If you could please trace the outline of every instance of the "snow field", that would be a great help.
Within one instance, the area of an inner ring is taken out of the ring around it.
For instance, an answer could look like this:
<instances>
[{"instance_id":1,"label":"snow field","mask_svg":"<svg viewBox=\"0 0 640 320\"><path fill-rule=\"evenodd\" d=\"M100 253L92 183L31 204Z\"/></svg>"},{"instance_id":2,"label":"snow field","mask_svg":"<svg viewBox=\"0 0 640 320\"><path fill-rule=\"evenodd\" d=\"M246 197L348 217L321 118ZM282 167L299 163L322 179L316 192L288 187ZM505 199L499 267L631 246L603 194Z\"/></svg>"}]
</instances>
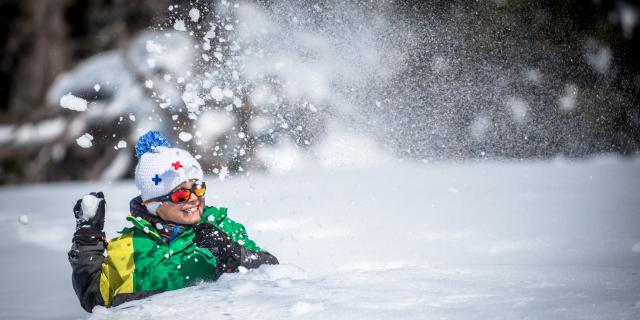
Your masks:
<instances>
[{"instance_id":1,"label":"snow field","mask_svg":"<svg viewBox=\"0 0 640 320\"><path fill-rule=\"evenodd\" d=\"M223 180L208 176L207 204L228 207L232 218L245 224L249 234L259 245L276 255L283 265L265 267L242 274L224 275L219 281L163 294L110 309L96 309L92 319L203 318L432 319L514 319L638 319L640 314L640 229L640 178L640 159L607 158L584 161L446 163L425 165L391 162L365 168L335 169L307 167L286 174L272 175L260 174ZM85 314L78 305L70 283L70 267L65 259L74 227L72 208L76 199L91 191L104 191L107 204L106 231L109 238L123 227L129 199L137 194L132 181L112 183L100 182L5 187L0 189L1 233L0 256L5 257L2 277L0 318L20 319L81 317ZM30 222L24 226L16 220L25 214Z\"/></svg>"}]
</instances>

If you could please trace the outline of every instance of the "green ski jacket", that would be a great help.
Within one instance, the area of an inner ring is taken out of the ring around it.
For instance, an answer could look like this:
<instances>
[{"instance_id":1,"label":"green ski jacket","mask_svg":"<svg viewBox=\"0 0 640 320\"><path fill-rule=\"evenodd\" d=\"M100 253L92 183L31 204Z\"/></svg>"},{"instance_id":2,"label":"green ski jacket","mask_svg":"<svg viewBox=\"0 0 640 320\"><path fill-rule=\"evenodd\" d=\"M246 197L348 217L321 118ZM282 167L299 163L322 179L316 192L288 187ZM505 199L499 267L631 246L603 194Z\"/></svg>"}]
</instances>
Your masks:
<instances>
[{"instance_id":1,"label":"green ski jacket","mask_svg":"<svg viewBox=\"0 0 640 320\"><path fill-rule=\"evenodd\" d=\"M220 277L220 268L216 271L217 260L209 249L197 247L193 242L196 233L190 227L168 244L162 240L154 226L142 219L130 216L126 218L134 225L122 230L120 236L111 240L106 248L107 256L103 256L104 244L86 246L75 244L69 257L73 270L73 280L74 288L84 309L90 312L95 305L114 306L132 300L143 298L160 292L187 287L202 281L214 281ZM249 269L264 264L278 264L277 258L262 249L249 238L243 225L227 217L227 208L205 207L200 223L209 223L228 234L231 239L242 246L241 255L241 266Z\"/></svg>"}]
</instances>

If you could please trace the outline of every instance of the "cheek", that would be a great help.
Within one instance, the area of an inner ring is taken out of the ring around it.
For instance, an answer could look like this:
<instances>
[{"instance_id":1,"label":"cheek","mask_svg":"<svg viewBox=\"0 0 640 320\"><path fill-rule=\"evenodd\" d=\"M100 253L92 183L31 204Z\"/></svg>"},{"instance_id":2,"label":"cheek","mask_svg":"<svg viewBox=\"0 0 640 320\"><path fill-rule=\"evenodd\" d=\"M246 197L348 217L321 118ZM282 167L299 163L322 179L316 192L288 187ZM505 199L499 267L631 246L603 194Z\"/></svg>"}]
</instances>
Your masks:
<instances>
[{"instance_id":1,"label":"cheek","mask_svg":"<svg viewBox=\"0 0 640 320\"><path fill-rule=\"evenodd\" d=\"M167 203L163 203L163 204L159 206L157 210L156 210L158 217L166 221L168 221L172 220L173 215L175 215L176 207L171 205Z\"/></svg>"},{"instance_id":2,"label":"cheek","mask_svg":"<svg viewBox=\"0 0 640 320\"><path fill-rule=\"evenodd\" d=\"M166 216L165 213L166 208L165 208L164 204L161 204L156 210L156 214L159 218L164 219L165 219Z\"/></svg>"}]
</instances>

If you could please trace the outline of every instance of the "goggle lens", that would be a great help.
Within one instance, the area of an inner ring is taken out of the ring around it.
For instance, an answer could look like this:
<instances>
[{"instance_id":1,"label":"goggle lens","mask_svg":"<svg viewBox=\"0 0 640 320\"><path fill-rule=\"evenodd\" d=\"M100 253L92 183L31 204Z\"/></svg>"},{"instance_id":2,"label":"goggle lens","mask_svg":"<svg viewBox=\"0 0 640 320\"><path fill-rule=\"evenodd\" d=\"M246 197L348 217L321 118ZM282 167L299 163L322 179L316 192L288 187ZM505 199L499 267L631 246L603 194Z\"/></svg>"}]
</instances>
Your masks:
<instances>
[{"instance_id":1,"label":"goggle lens","mask_svg":"<svg viewBox=\"0 0 640 320\"><path fill-rule=\"evenodd\" d=\"M190 197L190 190L183 189L179 189L171 193L171 201L175 203L181 203L187 201Z\"/></svg>"},{"instance_id":2,"label":"goggle lens","mask_svg":"<svg viewBox=\"0 0 640 320\"><path fill-rule=\"evenodd\" d=\"M206 191L206 187L203 182L202 184L198 184L194 185L194 194L198 197L203 197Z\"/></svg>"},{"instance_id":3,"label":"goggle lens","mask_svg":"<svg viewBox=\"0 0 640 320\"><path fill-rule=\"evenodd\" d=\"M175 203L181 203L185 202L189 200L191 196L192 191L197 197L201 197L205 195L206 190L206 186L204 182L199 183L195 183L190 189L179 189L175 191L170 194L171 201Z\"/></svg>"}]
</instances>

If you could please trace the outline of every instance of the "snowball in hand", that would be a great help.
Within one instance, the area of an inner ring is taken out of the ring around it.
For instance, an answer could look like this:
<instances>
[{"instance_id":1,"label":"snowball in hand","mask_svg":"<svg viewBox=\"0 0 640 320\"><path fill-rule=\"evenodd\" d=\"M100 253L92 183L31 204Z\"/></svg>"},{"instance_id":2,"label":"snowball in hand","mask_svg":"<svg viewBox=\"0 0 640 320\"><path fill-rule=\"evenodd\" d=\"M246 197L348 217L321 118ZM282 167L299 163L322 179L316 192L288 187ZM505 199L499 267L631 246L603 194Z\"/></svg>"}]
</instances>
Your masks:
<instances>
[{"instance_id":1,"label":"snowball in hand","mask_svg":"<svg viewBox=\"0 0 640 320\"><path fill-rule=\"evenodd\" d=\"M81 204L83 219L88 220L94 217L98 208L99 203L102 200L90 194L87 195L83 196Z\"/></svg>"}]
</instances>

